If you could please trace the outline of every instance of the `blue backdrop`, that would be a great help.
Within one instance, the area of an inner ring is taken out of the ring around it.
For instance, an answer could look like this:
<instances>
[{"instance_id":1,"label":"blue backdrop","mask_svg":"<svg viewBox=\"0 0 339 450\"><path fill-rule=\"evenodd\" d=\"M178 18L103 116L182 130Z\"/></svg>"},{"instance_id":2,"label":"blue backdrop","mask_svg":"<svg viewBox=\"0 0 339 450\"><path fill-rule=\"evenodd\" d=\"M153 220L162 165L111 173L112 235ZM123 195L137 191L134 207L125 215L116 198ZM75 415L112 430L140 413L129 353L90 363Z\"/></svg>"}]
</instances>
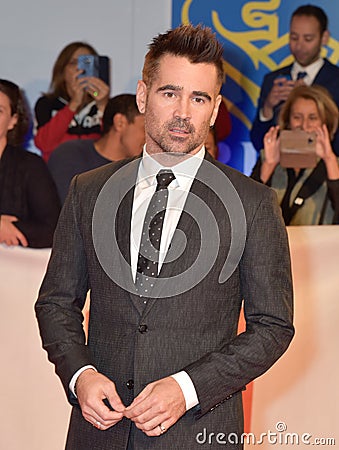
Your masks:
<instances>
[{"instance_id":1,"label":"blue backdrop","mask_svg":"<svg viewBox=\"0 0 339 450\"><path fill-rule=\"evenodd\" d=\"M261 85L263 77L266 73L291 62L288 41L289 20L292 13L297 7L308 2L295 0L277 0L259 1L231 0L173 0L172 15L172 26L189 23L196 24L202 23L212 28L216 33L217 38L224 44L224 68L226 75L226 80L222 88L223 97L232 117L232 133L220 146L220 160L248 174L254 165L256 155L249 138L251 123L254 118ZM339 21L339 2L331 0L324 0L315 3L323 8L329 18L329 28L331 36L328 46L323 49L322 55L327 57L332 63L337 64L339 59L339 30L337 25Z\"/></svg>"}]
</instances>

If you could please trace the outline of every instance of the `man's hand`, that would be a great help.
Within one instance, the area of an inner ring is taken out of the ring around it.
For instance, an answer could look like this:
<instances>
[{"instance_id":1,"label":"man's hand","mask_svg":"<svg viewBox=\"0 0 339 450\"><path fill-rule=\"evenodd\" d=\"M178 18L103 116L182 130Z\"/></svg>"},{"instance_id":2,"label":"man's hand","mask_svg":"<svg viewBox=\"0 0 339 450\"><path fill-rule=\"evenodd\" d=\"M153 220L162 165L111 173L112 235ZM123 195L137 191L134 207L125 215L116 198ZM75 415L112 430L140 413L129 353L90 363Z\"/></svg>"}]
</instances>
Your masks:
<instances>
[{"instance_id":1,"label":"man's hand","mask_svg":"<svg viewBox=\"0 0 339 450\"><path fill-rule=\"evenodd\" d=\"M76 393L82 412L84 418L98 429L105 430L114 425L122 419L124 415L125 407L116 391L115 384L105 376L96 372L92 369L88 369L81 373L76 382ZM108 400L114 411L111 411L103 402L104 398Z\"/></svg>"},{"instance_id":2,"label":"man's hand","mask_svg":"<svg viewBox=\"0 0 339 450\"><path fill-rule=\"evenodd\" d=\"M18 219L17 217L9 215L0 215L0 243L4 243L9 246L16 246L21 244L23 247L27 247L28 245L27 239L24 235L14 224Z\"/></svg>"},{"instance_id":3,"label":"man's hand","mask_svg":"<svg viewBox=\"0 0 339 450\"><path fill-rule=\"evenodd\" d=\"M126 408L124 415L135 423L136 427L143 431L147 436L158 436L164 432L174 424L186 411L186 405L184 396L178 383L171 377L168 377L149 384L134 400L131 405Z\"/></svg>"},{"instance_id":4,"label":"man's hand","mask_svg":"<svg viewBox=\"0 0 339 450\"><path fill-rule=\"evenodd\" d=\"M280 103L286 100L291 91L295 85L295 81L289 80L284 77L279 77L274 80L272 88L267 97L264 103L262 111L265 118L270 120L273 116L274 112L274 108Z\"/></svg>"}]
</instances>

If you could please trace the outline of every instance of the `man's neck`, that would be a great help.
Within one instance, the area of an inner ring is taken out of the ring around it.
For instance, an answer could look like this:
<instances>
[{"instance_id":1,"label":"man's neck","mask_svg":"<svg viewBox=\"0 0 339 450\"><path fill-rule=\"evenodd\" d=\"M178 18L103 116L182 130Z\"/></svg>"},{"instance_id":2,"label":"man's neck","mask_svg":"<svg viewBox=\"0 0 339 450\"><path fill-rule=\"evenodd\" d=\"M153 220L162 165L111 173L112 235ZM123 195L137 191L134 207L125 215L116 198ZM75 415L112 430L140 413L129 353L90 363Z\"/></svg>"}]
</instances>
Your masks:
<instances>
[{"instance_id":1,"label":"man's neck","mask_svg":"<svg viewBox=\"0 0 339 450\"><path fill-rule=\"evenodd\" d=\"M301 68L306 69L314 66L315 65L321 65L323 63L323 59L320 55L316 60L312 61L310 64L306 65L302 65L297 61L295 59L295 64L299 65Z\"/></svg>"},{"instance_id":2,"label":"man's neck","mask_svg":"<svg viewBox=\"0 0 339 450\"><path fill-rule=\"evenodd\" d=\"M113 137L108 134L106 134L94 143L95 150L103 157L111 161L115 161L126 158L126 154L120 144L117 137L113 136Z\"/></svg>"},{"instance_id":3,"label":"man's neck","mask_svg":"<svg viewBox=\"0 0 339 450\"><path fill-rule=\"evenodd\" d=\"M171 167L183 162L200 153L202 149L203 145L199 146L192 151L188 153L176 152L167 152L161 149L158 145L154 145L154 141L148 142L146 137L146 143L144 149L147 155L152 157L160 164L165 167Z\"/></svg>"},{"instance_id":4,"label":"man's neck","mask_svg":"<svg viewBox=\"0 0 339 450\"><path fill-rule=\"evenodd\" d=\"M190 164L189 161L200 159L201 160L203 159L205 154L205 149L203 145L199 150L192 153L178 153L162 152L150 154L148 151L147 143L143 150L143 158L149 161L153 160L162 167L169 167L173 168L179 165L187 163Z\"/></svg>"}]
</instances>

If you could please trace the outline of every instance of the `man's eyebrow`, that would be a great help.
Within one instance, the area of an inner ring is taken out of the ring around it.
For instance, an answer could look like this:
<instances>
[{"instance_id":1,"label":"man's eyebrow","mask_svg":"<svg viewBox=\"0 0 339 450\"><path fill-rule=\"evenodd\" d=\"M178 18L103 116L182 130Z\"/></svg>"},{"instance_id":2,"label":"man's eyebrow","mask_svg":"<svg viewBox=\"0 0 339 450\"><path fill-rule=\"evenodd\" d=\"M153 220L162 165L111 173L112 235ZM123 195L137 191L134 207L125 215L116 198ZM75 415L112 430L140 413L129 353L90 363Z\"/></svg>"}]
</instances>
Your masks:
<instances>
[{"instance_id":1,"label":"man's eyebrow","mask_svg":"<svg viewBox=\"0 0 339 450\"><path fill-rule=\"evenodd\" d=\"M157 89L157 92L161 92L166 90L179 91L183 90L183 87L176 85L167 84L167 85L162 86Z\"/></svg>"},{"instance_id":2,"label":"man's eyebrow","mask_svg":"<svg viewBox=\"0 0 339 450\"><path fill-rule=\"evenodd\" d=\"M167 90L176 91L181 91L184 89L181 86L168 84L160 87L157 90L157 92L162 92ZM209 101L211 101L211 97L207 92L201 91L194 91L191 93L195 96L203 97L205 98Z\"/></svg>"},{"instance_id":3,"label":"man's eyebrow","mask_svg":"<svg viewBox=\"0 0 339 450\"><path fill-rule=\"evenodd\" d=\"M206 92L202 91L193 91L193 95L206 98L209 101L213 100L212 99L210 95Z\"/></svg>"},{"instance_id":4,"label":"man's eyebrow","mask_svg":"<svg viewBox=\"0 0 339 450\"><path fill-rule=\"evenodd\" d=\"M297 32L290 32L290 35L296 36L309 37L313 37L317 34L315 33L311 33L301 34Z\"/></svg>"}]
</instances>

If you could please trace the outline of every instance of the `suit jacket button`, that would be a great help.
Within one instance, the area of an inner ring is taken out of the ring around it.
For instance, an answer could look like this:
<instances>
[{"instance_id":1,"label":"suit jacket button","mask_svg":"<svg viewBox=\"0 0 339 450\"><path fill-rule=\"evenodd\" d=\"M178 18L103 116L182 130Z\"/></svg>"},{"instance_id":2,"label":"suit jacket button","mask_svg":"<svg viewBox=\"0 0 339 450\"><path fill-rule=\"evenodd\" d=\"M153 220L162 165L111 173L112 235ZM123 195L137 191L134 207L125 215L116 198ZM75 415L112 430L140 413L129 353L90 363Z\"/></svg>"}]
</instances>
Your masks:
<instances>
[{"instance_id":1,"label":"suit jacket button","mask_svg":"<svg viewBox=\"0 0 339 450\"><path fill-rule=\"evenodd\" d=\"M148 330L148 328L146 324L141 324L140 326L139 324L138 331L143 334L144 332L145 334Z\"/></svg>"},{"instance_id":2,"label":"suit jacket button","mask_svg":"<svg viewBox=\"0 0 339 450\"><path fill-rule=\"evenodd\" d=\"M131 390L134 388L134 381L133 379L129 379L126 383L127 388Z\"/></svg>"}]
</instances>

